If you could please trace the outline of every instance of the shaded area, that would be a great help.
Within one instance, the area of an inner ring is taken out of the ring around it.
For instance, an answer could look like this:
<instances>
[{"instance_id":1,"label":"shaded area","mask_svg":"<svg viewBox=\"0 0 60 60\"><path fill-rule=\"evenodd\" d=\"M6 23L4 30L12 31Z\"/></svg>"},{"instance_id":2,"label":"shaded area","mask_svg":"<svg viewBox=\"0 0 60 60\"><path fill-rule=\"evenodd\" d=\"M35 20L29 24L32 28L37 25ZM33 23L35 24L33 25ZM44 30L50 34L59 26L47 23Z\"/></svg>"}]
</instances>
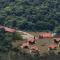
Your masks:
<instances>
[{"instance_id":1,"label":"shaded area","mask_svg":"<svg viewBox=\"0 0 60 60\"><path fill-rule=\"evenodd\" d=\"M48 54L44 53L45 54L41 55L37 53L38 54L32 54L34 53L30 54L23 52L19 51L21 52L17 51L19 52L14 51L16 52L12 51L8 52L10 53L4 52L5 53L0 52L0 60L60 60L60 52L58 52L58 54L53 53L55 52L49 52Z\"/></svg>"}]
</instances>

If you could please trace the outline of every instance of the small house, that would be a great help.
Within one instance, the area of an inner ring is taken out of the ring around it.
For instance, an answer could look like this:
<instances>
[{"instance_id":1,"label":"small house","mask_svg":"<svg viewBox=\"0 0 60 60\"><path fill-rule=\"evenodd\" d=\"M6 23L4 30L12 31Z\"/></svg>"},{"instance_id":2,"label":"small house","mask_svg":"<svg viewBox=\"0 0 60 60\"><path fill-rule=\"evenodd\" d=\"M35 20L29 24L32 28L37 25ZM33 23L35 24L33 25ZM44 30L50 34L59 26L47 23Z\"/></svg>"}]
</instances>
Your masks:
<instances>
[{"instance_id":1,"label":"small house","mask_svg":"<svg viewBox=\"0 0 60 60\"><path fill-rule=\"evenodd\" d=\"M53 37L51 32L43 32L39 33L39 38L52 38Z\"/></svg>"},{"instance_id":2,"label":"small house","mask_svg":"<svg viewBox=\"0 0 60 60\"><path fill-rule=\"evenodd\" d=\"M31 38L26 41L30 43L28 44L34 44L36 40L33 38Z\"/></svg>"},{"instance_id":3,"label":"small house","mask_svg":"<svg viewBox=\"0 0 60 60\"><path fill-rule=\"evenodd\" d=\"M28 48L29 47L29 43L27 42L26 42L22 44L21 47L22 48Z\"/></svg>"},{"instance_id":4,"label":"small house","mask_svg":"<svg viewBox=\"0 0 60 60\"><path fill-rule=\"evenodd\" d=\"M48 50L54 50L58 47L57 46L56 44L51 44L49 45L48 46Z\"/></svg>"}]
</instances>

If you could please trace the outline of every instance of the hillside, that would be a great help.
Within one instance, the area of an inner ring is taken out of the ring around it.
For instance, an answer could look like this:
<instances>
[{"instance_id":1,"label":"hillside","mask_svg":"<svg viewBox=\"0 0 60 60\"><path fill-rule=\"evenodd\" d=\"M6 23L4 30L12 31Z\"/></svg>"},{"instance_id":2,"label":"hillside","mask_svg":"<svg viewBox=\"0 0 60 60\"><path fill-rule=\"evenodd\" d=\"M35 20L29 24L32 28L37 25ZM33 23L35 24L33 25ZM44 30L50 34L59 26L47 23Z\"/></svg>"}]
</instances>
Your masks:
<instances>
[{"instance_id":1,"label":"hillside","mask_svg":"<svg viewBox=\"0 0 60 60\"><path fill-rule=\"evenodd\" d=\"M60 0L3 0L1 1L0 2L0 24L3 25L14 28L28 31L53 31L58 28L56 27L59 27L60 29Z\"/></svg>"},{"instance_id":2,"label":"hillside","mask_svg":"<svg viewBox=\"0 0 60 60\"><path fill-rule=\"evenodd\" d=\"M60 0L0 0L0 60L60 60Z\"/></svg>"}]
</instances>

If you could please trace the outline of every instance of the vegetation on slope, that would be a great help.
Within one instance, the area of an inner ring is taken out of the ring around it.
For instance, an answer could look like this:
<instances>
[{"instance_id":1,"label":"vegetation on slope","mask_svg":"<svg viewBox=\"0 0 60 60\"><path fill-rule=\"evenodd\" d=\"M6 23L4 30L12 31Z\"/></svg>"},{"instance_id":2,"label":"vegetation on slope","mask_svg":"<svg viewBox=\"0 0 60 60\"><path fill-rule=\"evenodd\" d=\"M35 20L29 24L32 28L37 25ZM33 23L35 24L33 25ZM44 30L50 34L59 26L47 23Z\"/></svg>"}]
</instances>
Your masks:
<instances>
[{"instance_id":1,"label":"vegetation on slope","mask_svg":"<svg viewBox=\"0 0 60 60\"><path fill-rule=\"evenodd\" d=\"M59 9L60 3L59 4L60 1L58 0L3 0L1 1L0 2L0 22L2 25L4 20L5 21L5 25L11 27L13 27L14 29L14 27L18 29L32 31L54 31L54 29L57 29L55 28L59 26L60 28L60 17L59 19L60 15L60 7Z\"/></svg>"}]
</instances>

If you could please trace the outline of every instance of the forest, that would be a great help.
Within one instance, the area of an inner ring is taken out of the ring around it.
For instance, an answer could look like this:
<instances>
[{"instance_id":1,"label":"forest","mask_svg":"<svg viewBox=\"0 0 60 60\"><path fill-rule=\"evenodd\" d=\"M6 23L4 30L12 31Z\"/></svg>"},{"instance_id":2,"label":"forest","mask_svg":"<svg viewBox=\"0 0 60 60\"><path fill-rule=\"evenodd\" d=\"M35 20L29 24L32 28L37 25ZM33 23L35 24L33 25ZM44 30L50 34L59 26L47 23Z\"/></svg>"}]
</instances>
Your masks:
<instances>
[{"instance_id":1,"label":"forest","mask_svg":"<svg viewBox=\"0 0 60 60\"><path fill-rule=\"evenodd\" d=\"M60 0L1 0L3 1L0 0L0 24L3 25L14 28L15 27L17 29L28 31L56 31L54 30L60 29Z\"/></svg>"}]
</instances>

